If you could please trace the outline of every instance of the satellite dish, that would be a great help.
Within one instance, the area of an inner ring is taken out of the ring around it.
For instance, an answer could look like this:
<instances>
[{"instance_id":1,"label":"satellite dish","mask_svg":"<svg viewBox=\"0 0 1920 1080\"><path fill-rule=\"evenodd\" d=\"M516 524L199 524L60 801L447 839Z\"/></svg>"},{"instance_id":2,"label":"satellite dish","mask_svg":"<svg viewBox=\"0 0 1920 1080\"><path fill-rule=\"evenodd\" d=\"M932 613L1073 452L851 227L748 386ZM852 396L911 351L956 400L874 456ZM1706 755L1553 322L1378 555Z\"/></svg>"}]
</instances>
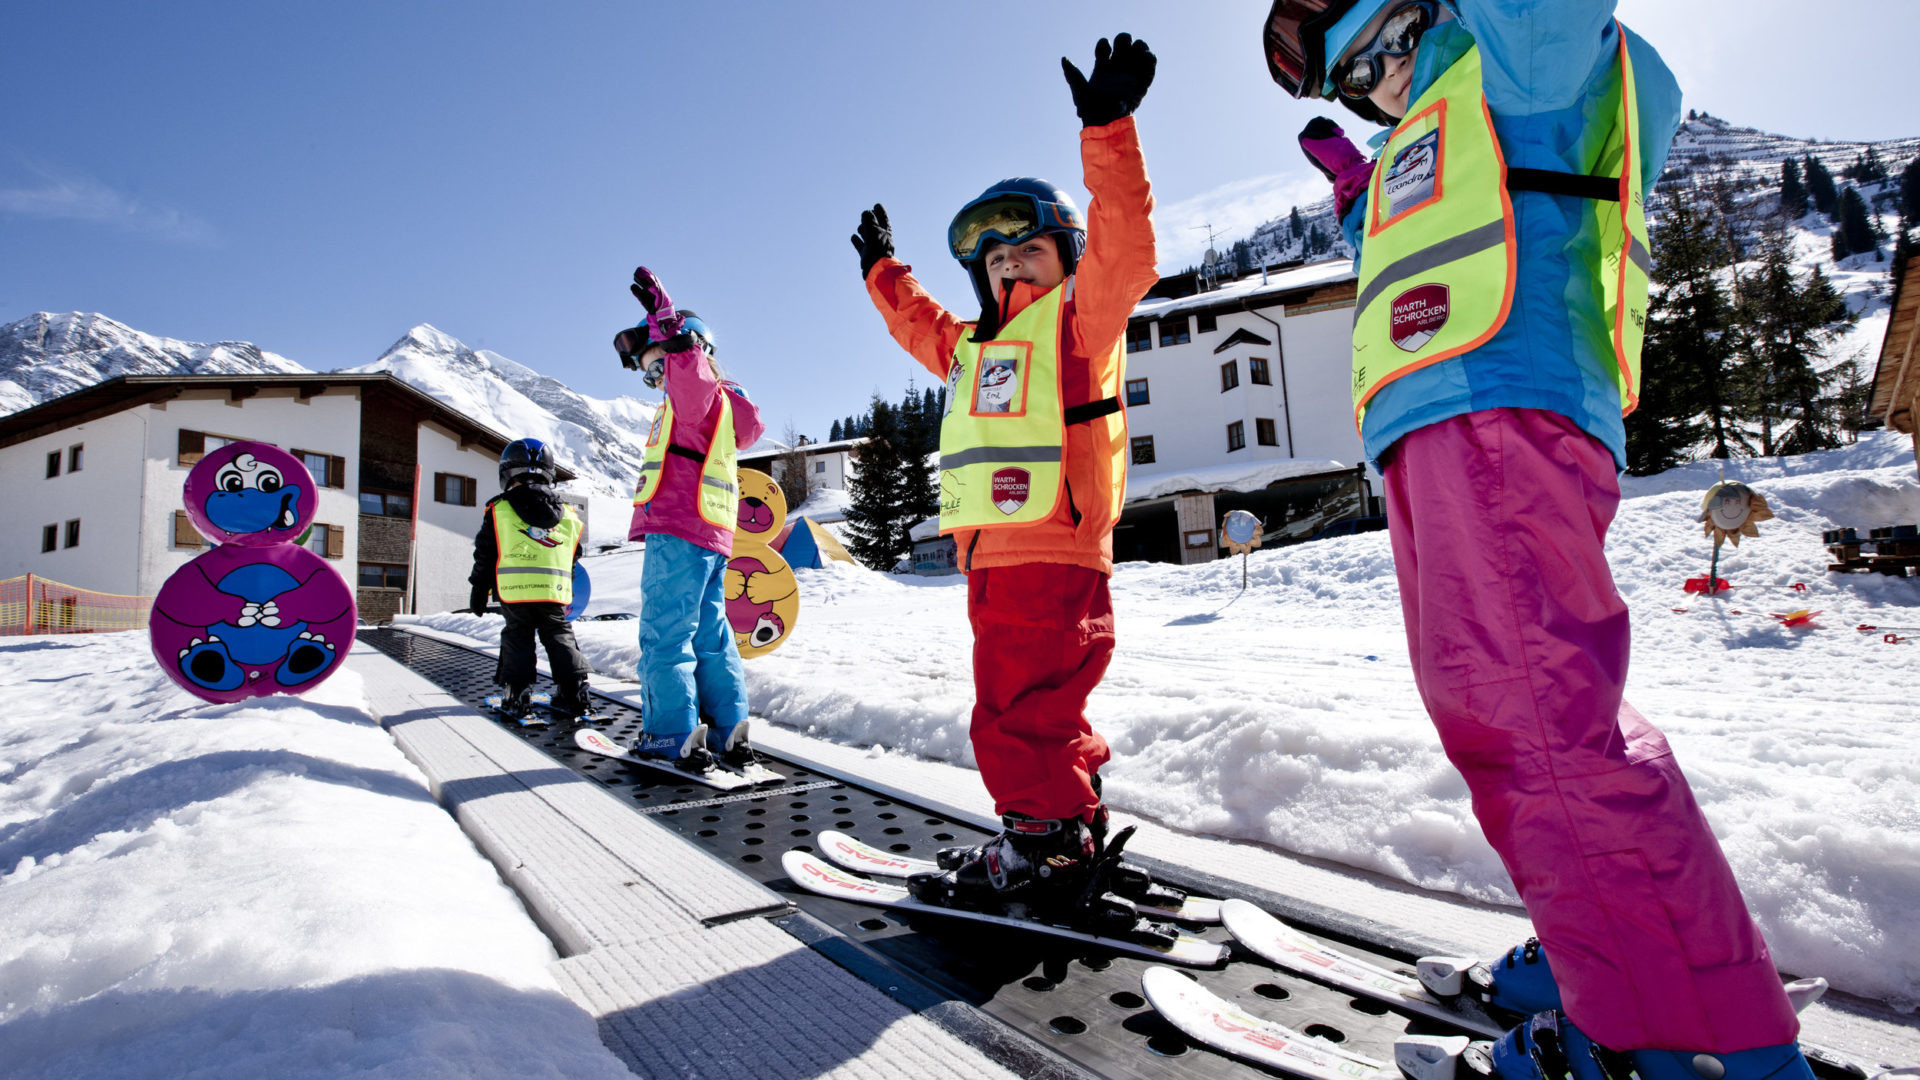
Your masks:
<instances>
[{"instance_id":1,"label":"satellite dish","mask_svg":"<svg viewBox=\"0 0 1920 1080\"><path fill-rule=\"evenodd\" d=\"M1205 253L1203 260L1204 265L1209 268L1214 267L1219 261L1220 257L1218 251L1210 247Z\"/></svg>"}]
</instances>

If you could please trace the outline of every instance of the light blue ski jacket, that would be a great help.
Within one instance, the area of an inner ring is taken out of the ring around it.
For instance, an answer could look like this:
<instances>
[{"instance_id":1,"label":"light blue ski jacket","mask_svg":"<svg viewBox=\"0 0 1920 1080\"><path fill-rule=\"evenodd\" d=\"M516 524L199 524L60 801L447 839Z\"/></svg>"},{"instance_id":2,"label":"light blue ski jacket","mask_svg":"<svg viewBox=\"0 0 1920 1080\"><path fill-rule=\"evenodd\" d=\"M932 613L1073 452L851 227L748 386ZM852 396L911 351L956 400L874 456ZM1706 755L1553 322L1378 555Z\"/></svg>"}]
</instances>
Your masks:
<instances>
[{"instance_id":1,"label":"light blue ski jacket","mask_svg":"<svg viewBox=\"0 0 1920 1080\"><path fill-rule=\"evenodd\" d=\"M1523 190L1512 194L1519 251L1515 295L1508 319L1493 338L1476 350L1400 377L1381 388L1368 407L1361 432L1364 452L1375 465L1400 436L1464 413L1503 407L1546 409L1565 415L1611 450L1618 467L1625 468L1625 437L1608 326L1600 314L1599 241L1587 200ZM1589 171L1613 125L1601 105L1617 81L1618 30L1613 20L1614 0L1443 0L1458 17L1427 32L1416 55L1410 101L1476 42L1480 46L1484 87L1496 134L1508 166L1581 173ZM1672 74L1651 46L1629 30L1626 36L1637 88L1645 188L1649 193L1662 169L1681 116L1681 92ZM1342 222L1344 235L1361 257L1368 198L1363 194Z\"/></svg>"}]
</instances>

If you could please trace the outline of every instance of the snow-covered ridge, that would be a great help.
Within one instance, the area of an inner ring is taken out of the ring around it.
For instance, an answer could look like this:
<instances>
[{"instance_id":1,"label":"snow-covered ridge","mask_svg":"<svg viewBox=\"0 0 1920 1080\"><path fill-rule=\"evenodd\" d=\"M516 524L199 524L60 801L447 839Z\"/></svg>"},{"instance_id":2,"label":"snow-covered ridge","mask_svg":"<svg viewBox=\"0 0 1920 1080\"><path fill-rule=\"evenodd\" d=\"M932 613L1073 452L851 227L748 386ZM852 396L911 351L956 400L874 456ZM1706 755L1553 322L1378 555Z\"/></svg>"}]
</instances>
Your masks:
<instances>
[{"instance_id":1,"label":"snow-covered ridge","mask_svg":"<svg viewBox=\"0 0 1920 1080\"><path fill-rule=\"evenodd\" d=\"M417 325L369 365L340 369L340 373L389 373L473 419L510 437L537 437L553 445L560 463L579 475L574 487L605 496L629 493L656 406L624 395L607 401L580 394L559 381L491 351L476 350L429 324ZM314 370L247 342L198 343L145 334L103 315L87 313L38 313L0 328L0 415L15 412L118 376L181 374L302 374Z\"/></svg>"},{"instance_id":2,"label":"snow-covered ridge","mask_svg":"<svg viewBox=\"0 0 1920 1080\"><path fill-rule=\"evenodd\" d=\"M41 312L0 328L0 415L15 412L112 378L125 375L265 373L300 374L312 370L248 342L227 341L214 343L187 342L143 333L103 315L77 312L61 314Z\"/></svg>"}]
</instances>

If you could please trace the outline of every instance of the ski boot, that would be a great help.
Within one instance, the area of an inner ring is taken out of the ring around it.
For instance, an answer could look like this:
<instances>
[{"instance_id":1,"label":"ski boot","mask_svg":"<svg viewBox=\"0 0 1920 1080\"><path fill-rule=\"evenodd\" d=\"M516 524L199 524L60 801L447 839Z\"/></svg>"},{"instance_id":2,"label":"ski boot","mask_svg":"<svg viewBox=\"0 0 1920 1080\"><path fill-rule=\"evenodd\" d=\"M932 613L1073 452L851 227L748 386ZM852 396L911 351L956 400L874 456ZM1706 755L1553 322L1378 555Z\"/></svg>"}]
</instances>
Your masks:
<instances>
[{"instance_id":1,"label":"ski boot","mask_svg":"<svg viewBox=\"0 0 1920 1080\"><path fill-rule=\"evenodd\" d=\"M1490 1007L1513 1015L1528 1016L1562 1007L1561 995L1546 956L1538 939L1531 938L1494 961L1479 962L1457 957L1423 957L1418 961L1417 970L1420 981L1429 991L1441 998L1453 998L1464 994Z\"/></svg>"},{"instance_id":2,"label":"ski boot","mask_svg":"<svg viewBox=\"0 0 1920 1080\"><path fill-rule=\"evenodd\" d=\"M1595 1043L1557 1009L1534 1014L1493 1044L1488 1055L1497 1080L1741 1080L1813 1080L1813 1073L1797 1045L1792 1043L1728 1053L1652 1050L1615 1051Z\"/></svg>"},{"instance_id":3,"label":"ski boot","mask_svg":"<svg viewBox=\"0 0 1920 1080\"><path fill-rule=\"evenodd\" d=\"M502 715L508 718L517 720L526 717L532 710L533 704L528 687L519 687L507 686L503 694L499 710Z\"/></svg>"},{"instance_id":4,"label":"ski boot","mask_svg":"<svg viewBox=\"0 0 1920 1080\"><path fill-rule=\"evenodd\" d=\"M587 688L584 684L571 691L554 696L549 708L555 713L577 723L592 723L595 719Z\"/></svg>"},{"instance_id":5,"label":"ski boot","mask_svg":"<svg viewBox=\"0 0 1920 1080\"><path fill-rule=\"evenodd\" d=\"M708 746L714 758L721 766L737 771L745 770L760 763L759 759L749 742L749 720L743 720L727 728L713 727L709 729Z\"/></svg>"},{"instance_id":6,"label":"ski boot","mask_svg":"<svg viewBox=\"0 0 1920 1080\"><path fill-rule=\"evenodd\" d=\"M713 767L715 761L704 745L707 729L704 725L696 725L691 732L660 735L643 732L630 751L633 756L661 760L685 772L704 773Z\"/></svg>"}]
</instances>

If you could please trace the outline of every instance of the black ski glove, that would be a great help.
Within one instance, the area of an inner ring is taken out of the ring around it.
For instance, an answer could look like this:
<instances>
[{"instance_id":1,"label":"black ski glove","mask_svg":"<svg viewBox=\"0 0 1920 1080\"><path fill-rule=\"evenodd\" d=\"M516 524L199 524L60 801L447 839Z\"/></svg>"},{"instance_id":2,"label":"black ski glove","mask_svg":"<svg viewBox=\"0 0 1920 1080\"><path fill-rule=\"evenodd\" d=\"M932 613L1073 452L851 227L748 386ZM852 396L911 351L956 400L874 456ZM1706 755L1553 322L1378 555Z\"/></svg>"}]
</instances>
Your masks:
<instances>
[{"instance_id":1,"label":"black ski glove","mask_svg":"<svg viewBox=\"0 0 1920 1080\"><path fill-rule=\"evenodd\" d=\"M1071 90L1076 110L1085 127L1103 126L1133 113L1141 103L1154 77L1157 59L1145 43L1124 32L1116 35L1111 44L1104 37L1097 43L1091 76L1084 76L1066 56L1061 59L1063 72Z\"/></svg>"},{"instance_id":2,"label":"black ski glove","mask_svg":"<svg viewBox=\"0 0 1920 1080\"><path fill-rule=\"evenodd\" d=\"M857 232L849 238L859 255L863 281L869 275L874 265L883 258L890 258L895 254L888 215L883 205L876 203L871 211L862 211L860 224Z\"/></svg>"},{"instance_id":3,"label":"black ski glove","mask_svg":"<svg viewBox=\"0 0 1920 1080\"><path fill-rule=\"evenodd\" d=\"M489 591L473 591L470 596L469 611L477 615L486 613L488 603Z\"/></svg>"}]
</instances>

